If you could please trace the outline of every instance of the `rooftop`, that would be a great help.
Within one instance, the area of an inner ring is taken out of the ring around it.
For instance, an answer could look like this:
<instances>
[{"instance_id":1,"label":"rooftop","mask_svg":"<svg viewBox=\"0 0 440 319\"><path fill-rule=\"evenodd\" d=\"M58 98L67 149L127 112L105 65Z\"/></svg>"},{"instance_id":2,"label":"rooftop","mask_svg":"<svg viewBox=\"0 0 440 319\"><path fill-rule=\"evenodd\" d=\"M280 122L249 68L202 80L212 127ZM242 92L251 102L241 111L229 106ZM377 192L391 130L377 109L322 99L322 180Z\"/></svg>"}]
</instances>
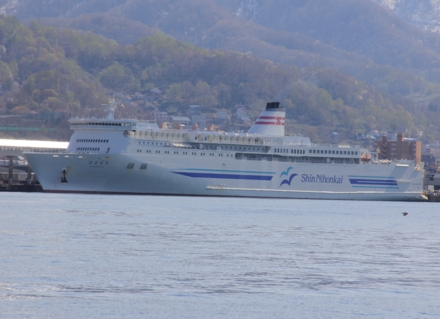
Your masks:
<instances>
[{"instance_id":1,"label":"rooftop","mask_svg":"<svg viewBox=\"0 0 440 319\"><path fill-rule=\"evenodd\" d=\"M44 148L63 149L67 149L69 142L60 142L48 141L26 140L22 140L4 139L0 139L0 146L15 147L36 148Z\"/></svg>"}]
</instances>

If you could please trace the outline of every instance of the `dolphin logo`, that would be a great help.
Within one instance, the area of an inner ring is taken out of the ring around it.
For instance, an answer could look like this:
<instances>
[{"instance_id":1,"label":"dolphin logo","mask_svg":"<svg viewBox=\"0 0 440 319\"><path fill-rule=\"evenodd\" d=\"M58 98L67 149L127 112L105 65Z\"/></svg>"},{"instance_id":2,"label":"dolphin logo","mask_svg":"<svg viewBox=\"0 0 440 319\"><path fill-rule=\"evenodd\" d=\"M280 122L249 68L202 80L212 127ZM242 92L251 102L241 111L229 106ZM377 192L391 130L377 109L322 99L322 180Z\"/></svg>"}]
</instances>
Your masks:
<instances>
[{"instance_id":1,"label":"dolphin logo","mask_svg":"<svg viewBox=\"0 0 440 319\"><path fill-rule=\"evenodd\" d=\"M284 184L288 184L290 187L291 183L291 182L296 175L297 177L297 174L292 174L288 180L286 179L285 179L281 182L280 187Z\"/></svg>"},{"instance_id":2,"label":"dolphin logo","mask_svg":"<svg viewBox=\"0 0 440 319\"><path fill-rule=\"evenodd\" d=\"M280 176L281 177L284 175L288 176L290 170L294 168L290 167L286 170L288 171L283 171Z\"/></svg>"}]
</instances>

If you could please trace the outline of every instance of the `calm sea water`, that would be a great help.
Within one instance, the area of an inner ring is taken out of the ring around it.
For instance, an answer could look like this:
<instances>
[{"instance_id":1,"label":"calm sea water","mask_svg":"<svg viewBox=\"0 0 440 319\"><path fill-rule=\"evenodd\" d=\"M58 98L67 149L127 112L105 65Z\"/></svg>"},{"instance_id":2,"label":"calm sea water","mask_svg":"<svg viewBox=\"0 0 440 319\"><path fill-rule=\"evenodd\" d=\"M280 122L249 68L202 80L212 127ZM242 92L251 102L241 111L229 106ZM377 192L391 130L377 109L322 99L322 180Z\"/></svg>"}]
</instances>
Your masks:
<instances>
[{"instance_id":1,"label":"calm sea water","mask_svg":"<svg viewBox=\"0 0 440 319\"><path fill-rule=\"evenodd\" d=\"M440 318L440 205L436 203L407 203L210 198L134 196L69 195L0 193L0 318L363 318Z\"/></svg>"}]
</instances>

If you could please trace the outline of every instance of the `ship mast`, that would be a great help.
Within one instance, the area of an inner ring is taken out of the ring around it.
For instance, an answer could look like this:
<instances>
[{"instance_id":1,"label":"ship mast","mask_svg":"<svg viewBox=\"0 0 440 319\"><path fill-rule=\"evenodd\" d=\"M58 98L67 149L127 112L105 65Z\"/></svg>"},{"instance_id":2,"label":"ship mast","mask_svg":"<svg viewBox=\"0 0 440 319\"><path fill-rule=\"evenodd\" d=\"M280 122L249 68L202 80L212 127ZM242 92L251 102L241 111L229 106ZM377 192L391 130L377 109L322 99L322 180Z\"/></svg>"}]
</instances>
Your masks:
<instances>
[{"instance_id":1,"label":"ship mast","mask_svg":"<svg viewBox=\"0 0 440 319\"><path fill-rule=\"evenodd\" d=\"M109 104L103 104L101 105L106 106L106 109L104 109L108 112L107 117L106 119L111 120L115 119L114 118L114 115L117 105L121 103L120 102L116 102L114 96L111 98L109 98Z\"/></svg>"}]
</instances>

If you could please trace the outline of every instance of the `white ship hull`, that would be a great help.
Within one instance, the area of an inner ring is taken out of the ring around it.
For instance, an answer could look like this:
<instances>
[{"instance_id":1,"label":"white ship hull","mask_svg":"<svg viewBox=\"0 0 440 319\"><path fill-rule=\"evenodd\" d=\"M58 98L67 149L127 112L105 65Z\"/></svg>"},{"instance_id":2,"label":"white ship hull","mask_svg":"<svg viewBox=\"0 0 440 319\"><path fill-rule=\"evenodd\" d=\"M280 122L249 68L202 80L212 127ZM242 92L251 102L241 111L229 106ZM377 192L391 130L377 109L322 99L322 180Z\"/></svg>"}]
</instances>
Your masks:
<instances>
[{"instance_id":1,"label":"white ship hull","mask_svg":"<svg viewBox=\"0 0 440 319\"><path fill-rule=\"evenodd\" d=\"M71 119L71 127L75 130L66 152L57 154L37 153L25 154L45 192L124 194L140 194L206 196L361 200L424 200L422 193L423 166L412 161L394 162L382 161L365 164L359 146L313 145L309 138L284 136L285 109L275 102L269 103L247 134L208 131L159 129L156 123L131 120L115 120L113 116L114 108L110 107L108 119Z\"/></svg>"},{"instance_id":2,"label":"white ship hull","mask_svg":"<svg viewBox=\"0 0 440 319\"><path fill-rule=\"evenodd\" d=\"M421 193L423 171L413 164L326 164L273 161L239 160L228 156L205 158L199 150L195 155L115 154L53 154L30 153L26 155L45 192L72 193L131 194L244 197L354 200L415 201L425 200Z\"/></svg>"}]
</instances>

